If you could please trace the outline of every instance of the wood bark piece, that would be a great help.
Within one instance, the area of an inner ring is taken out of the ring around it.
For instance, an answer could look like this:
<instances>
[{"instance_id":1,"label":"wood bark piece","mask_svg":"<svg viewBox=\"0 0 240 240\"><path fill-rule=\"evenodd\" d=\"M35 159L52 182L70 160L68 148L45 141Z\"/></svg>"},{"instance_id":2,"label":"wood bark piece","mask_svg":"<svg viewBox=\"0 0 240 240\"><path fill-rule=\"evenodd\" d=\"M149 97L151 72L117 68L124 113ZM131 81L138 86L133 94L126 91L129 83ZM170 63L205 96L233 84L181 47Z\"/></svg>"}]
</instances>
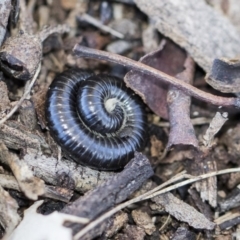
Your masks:
<instances>
[{"instance_id":1,"label":"wood bark piece","mask_svg":"<svg viewBox=\"0 0 240 240\"><path fill-rule=\"evenodd\" d=\"M28 128L28 130L33 131L37 126L37 118L33 103L29 100L24 100L22 104L19 109L19 118L22 124Z\"/></svg>"},{"instance_id":2,"label":"wood bark piece","mask_svg":"<svg viewBox=\"0 0 240 240\"><path fill-rule=\"evenodd\" d=\"M197 238L196 239L196 235L195 233L188 230L187 228L183 227L179 227L172 238L172 240L186 240L184 239L191 240L196 240Z\"/></svg>"},{"instance_id":3,"label":"wood bark piece","mask_svg":"<svg viewBox=\"0 0 240 240\"><path fill-rule=\"evenodd\" d=\"M22 191L28 198L33 200L37 200L38 196L42 195L44 193L45 185L44 181L39 178L35 177L30 169L25 162L19 160L18 156L16 154L9 152L7 148L4 144L0 142L0 156L1 162L2 162L8 165L11 169L14 175L17 180L20 187Z\"/></svg>"},{"instance_id":4,"label":"wood bark piece","mask_svg":"<svg viewBox=\"0 0 240 240\"><path fill-rule=\"evenodd\" d=\"M41 148L49 148L49 147L44 138L36 134L29 132L26 127L25 127L17 122L13 121L8 121L7 124L0 125L0 139L8 148L16 150L23 150L30 153L35 153L39 152Z\"/></svg>"},{"instance_id":5,"label":"wood bark piece","mask_svg":"<svg viewBox=\"0 0 240 240\"><path fill-rule=\"evenodd\" d=\"M10 13L12 8L11 4L11 0L1 0L0 7L0 46L1 46L5 36L6 32L6 30Z\"/></svg>"},{"instance_id":6,"label":"wood bark piece","mask_svg":"<svg viewBox=\"0 0 240 240\"><path fill-rule=\"evenodd\" d=\"M227 213L222 216L221 216L215 220L216 224L218 224L219 228L222 230L226 230L231 228L236 225L240 224L240 213L238 212L227 212Z\"/></svg>"},{"instance_id":7,"label":"wood bark piece","mask_svg":"<svg viewBox=\"0 0 240 240\"><path fill-rule=\"evenodd\" d=\"M42 197L44 197L61 201L65 202L69 202L73 194L73 191L69 189L58 187L45 185L44 192L41 196ZM14 177L14 176L2 174L0 174L0 186L6 189L12 189L20 192L21 190L18 183Z\"/></svg>"},{"instance_id":8,"label":"wood bark piece","mask_svg":"<svg viewBox=\"0 0 240 240\"><path fill-rule=\"evenodd\" d=\"M198 146L198 141L192 124L190 118L190 113L191 97L186 95L186 94L173 86L169 86L168 96L167 97L169 113L170 131L168 143L167 147L168 149L175 145L186 145L195 147L197 150ZM185 66L185 70L178 74L176 77L181 80L187 83L192 84L194 76L195 70L195 64L192 58L188 56L185 61L184 66Z\"/></svg>"},{"instance_id":9,"label":"wood bark piece","mask_svg":"<svg viewBox=\"0 0 240 240\"><path fill-rule=\"evenodd\" d=\"M8 37L0 49L0 61L1 69L5 72L17 79L20 79L26 81L32 79L37 72L42 59L42 42L50 35L54 33L62 33L69 32L69 27L65 25L52 26L44 29L34 34L36 26L36 24L33 19L33 12L35 5L35 1L29 2L27 6L25 0L19 1L21 10L19 16L19 35Z\"/></svg>"},{"instance_id":10,"label":"wood bark piece","mask_svg":"<svg viewBox=\"0 0 240 240\"><path fill-rule=\"evenodd\" d=\"M186 222L191 226L196 229L205 229L212 230L215 226L215 224L207 219L202 213L200 213L194 208L175 197L174 196L173 194L169 193L165 193L165 194L152 198L152 199L156 204L164 206L165 210L170 214L180 221L185 222Z\"/></svg>"},{"instance_id":11,"label":"wood bark piece","mask_svg":"<svg viewBox=\"0 0 240 240\"><path fill-rule=\"evenodd\" d=\"M214 117L210 123L208 128L206 132L203 136L203 145L209 148L211 148L213 145L215 135L220 131L222 127L228 119L228 113L226 112L222 112L224 113L217 112Z\"/></svg>"},{"instance_id":12,"label":"wood bark piece","mask_svg":"<svg viewBox=\"0 0 240 240\"><path fill-rule=\"evenodd\" d=\"M206 218L212 221L213 221L213 211L211 209L210 205L206 202L202 200L199 194L196 189L192 187L192 188L189 189L188 192L191 196L190 202L192 206L193 206L198 209L201 213L203 213ZM192 202L191 200L192 198Z\"/></svg>"},{"instance_id":13,"label":"wood bark piece","mask_svg":"<svg viewBox=\"0 0 240 240\"><path fill-rule=\"evenodd\" d=\"M20 221L21 218L20 217L17 212L18 207L19 207L15 199L12 198L7 191L5 191L0 185L0 223L5 230L6 233L11 232L17 225Z\"/></svg>"},{"instance_id":14,"label":"wood bark piece","mask_svg":"<svg viewBox=\"0 0 240 240\"><path fill-rule=\"evenodd\" d=\"M111 178L93 190L81 197L71 204L66 206L63 210L64 213L71 214L81 217L87 218L91 220L95 219L98 216L110 209L117 204L125 200L146 181L149 177L153 175L153 171L151 166L148 160L145 156L141 154L136 152L134 157L126 166L122 172L117 173ZM84 225L78 225L74 224L70 226L75 232L81 230ZM102 234L98 228L97 235ZM86 239L94 238L91 234L91 238L88 236ZM93 235L95 236L96 232L94 231ZM84 237L80 239L85 239Z\"/></svg>"},{"instance_id":15,"label":"wood bark piece","mask_svg":"<svg viewBox=\"0 0 240 240\"><path fill-rule=\"evenodd\" d=\"M219 202L220 210L220 212L225 212L233 208L239 207L240 205L240 185L234 189L227 197Z\"/></svg>"},{"instance_id":16,"label":"wood bark piece","mask_svg":"<svg viewBox=\"0 0 240 240\"><path fill-rule=\"evenodd\" d=\"M240 214L238 213L231 213L233 214L228 214L230 215L228 220L227 218L226 221L225 221L220 224L219 225L219 226L221 230L225 230L233 227L234 226L238 225L240 222Z\"/></svg>"},{"instance_id":17,"label":"wood bark piece","mask_svg":"<svg viewBox=\"0 0 240 240\"><path fill-rule=\"evenodd\" d=\"M193 168L195 173L192 175L197 175L217 171L217 165L215 157L212 153L212 149L214 144L214 137L220 130L224 124L228 119L228 112L221 113L217 112L210 124L206 132L202 138L203 138L199 153L196 154L194 161L190 164ZM217 207L217 178L218 177L214 176L209 178L195 183L194 185L196 189L200 192L200 195L203 201L208 201L212 207Z\"/></svg>"},{"instance_id":18,"label":"wood bark piece","mask_svg":"<svg viewBox=\"0 0 240 240\"><path fill-rule=\"evenodd\" d=\"M240 34L240 14L239 16L240 8L239 1L237 0L227 0L229 1L221 0L223 1L215 0L206 0L206 2L212 6L213 6L213 8L220 12L224 15L228 17L228 18L231 22L237 29Z\"/></svg>"},{"instance_id":19,"label":"wood bark piece","mask_svg":"<svg viewBox=\"0 0 240 240\"><path fill-rule=\"evenodd\" d=\"M214 59L211 69L209 73L206 77L206 82L214 88L222 92L227 93L239 93L240 91L240 82L239 84L240 76L240 59L238 58L230 59L222 58L220 59Z\"/></svg>"},{"instance_id":20,"label":"wood bark piece","mask_svg":"<svg viewBox=\"0 0 240 240\"><path fill-rule=\"evenodd\" d=\"M208 72L214 58L228 57L232 58L240 53L240 42L239 40L240 36L238 32L228 19L208 5L204 0L195 1L181 0L164 0L160 1L150 0L147 1L143 0L135 0L135 2L140 9L152 19L156 28L162 33L187 50L187 51L193 58L204 70Z\"/></svg>"},{"instance_id":21,"label":"wood bark piece","mask_svg":"<svg viewBox=\"0 0 240 240\"><path fill-rule=\"evenodd\" d=\"M1 118L5 116L6 112L10 107L10 101L8 97L8 91L7 86L5 82L1 81L0 84L0 118Z\"/></svg>"},{"instance_id":22,"label":"wood bark piece","mask_svg":"<svg viewBox=\"0 0 240 240\"><path fill-rule=\"evenodd\" d=\"M24 161L33 171L35 176L40 178L44 180L45 182L55 186L59 186L78 191L83 193L94 188L101 183L106 180L113 176L115 174L112 172L103 172L91 169L87 167L78 164L74 161L68 160L58 160L53 157L48 157L44 155L38 154L39 155L31 154L26 154L21 161Z\"/></svg>"}]
</instances>

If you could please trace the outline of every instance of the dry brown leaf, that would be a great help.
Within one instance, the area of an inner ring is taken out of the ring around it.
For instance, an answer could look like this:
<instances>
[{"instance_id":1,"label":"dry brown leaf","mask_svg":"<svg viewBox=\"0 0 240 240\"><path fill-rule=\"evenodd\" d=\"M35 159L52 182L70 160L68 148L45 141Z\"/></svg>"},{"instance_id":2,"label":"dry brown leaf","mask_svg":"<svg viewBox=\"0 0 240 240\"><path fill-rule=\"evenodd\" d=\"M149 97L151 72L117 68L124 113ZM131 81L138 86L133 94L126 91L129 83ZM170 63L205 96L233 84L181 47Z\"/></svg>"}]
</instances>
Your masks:
<instances>
[{"instance_id":1,"label":"dry brown leaf","mask_svg":"<svg viewBox=\"0 0 240 240\"><path fill-rule=\"evenodd\" d=\"M127 86L131 88L139 94L152 111L163 118L168 119L167 101L167 86L163 84L157 79L151 76L135 71L131 71L127 73L124 79ZM183 66L186 56L185 52L172 42L164 40L160 45L159 49L146 55L139 61L164 72L172 76L174 76L179 73L183 71L184 67Z\"/></svg>"},{"instance_id":2,"label":"dry brown leaf","mask_svg":"<svg viewBox=\"0 0 240 240\"><path fill-rule=\"evenodd\" d=\"M186 50L200 66L207 72L209 71L213 59L222 57L233 58L240 53L240 36L238 32L228 19L210 6L203 0L194 1L182 0L163 0L159 1L153 0L135 0L135 2L140 9L146 14L147 14L154 24L157 29L163 34L167 36Z\"/></svg>"}]
</instances>

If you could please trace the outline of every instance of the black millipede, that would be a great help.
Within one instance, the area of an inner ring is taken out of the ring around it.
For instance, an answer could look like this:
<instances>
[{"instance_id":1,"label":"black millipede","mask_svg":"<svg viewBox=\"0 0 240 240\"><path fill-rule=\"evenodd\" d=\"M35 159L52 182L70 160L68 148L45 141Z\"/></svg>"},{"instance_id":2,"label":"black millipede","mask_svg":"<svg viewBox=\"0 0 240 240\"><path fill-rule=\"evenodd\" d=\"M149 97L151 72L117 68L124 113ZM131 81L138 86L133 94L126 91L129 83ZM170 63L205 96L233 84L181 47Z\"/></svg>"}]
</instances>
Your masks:
<instances>
[{"instance_id":1,"label":"black millipede","mask_svg":"<svg viewBox=\"0 0 240 240\"><path fill-rule=\"evenodd\" d=\"M46 117L51 135L57 143L69 157L81 164L100 170L115 170L123 168L133 157L135 151L141 150L144 146L147 132L146 117L143 104L140 98L131 90L125 86L123 81L115 77L102 74L96 75L89 70L79 69L69 69L56 76L49 88L46 101Z\"/></svg>"}]
</instances>

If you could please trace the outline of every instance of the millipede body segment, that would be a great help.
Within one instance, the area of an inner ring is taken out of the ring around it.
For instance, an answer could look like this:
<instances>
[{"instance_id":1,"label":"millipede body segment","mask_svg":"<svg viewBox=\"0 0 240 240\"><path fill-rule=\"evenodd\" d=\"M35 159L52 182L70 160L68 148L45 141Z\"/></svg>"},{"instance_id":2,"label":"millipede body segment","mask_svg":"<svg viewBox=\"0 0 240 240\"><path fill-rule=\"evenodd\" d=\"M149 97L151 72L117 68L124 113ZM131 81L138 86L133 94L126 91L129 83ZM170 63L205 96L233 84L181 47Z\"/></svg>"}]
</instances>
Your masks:
<instances>
[{"instance_id":1,"label":"millipede body segment","mask_svg":"<svg viewBox=\"0 0 240 240\"><path fill-rule=\"evenodd\" d=\"M147 129L146 120L146 116L143 109L143 104L140 98L131 90L124 85L123 81L115 77L106 75L94 75L90 70L76 69L69 69L58 75L51 84L47 94L46 105L46 116L50 133L54 139L69 156L78 162L89 167L101 170L116 170L124 167L133 156L135 151L142 149L145 142Z\"/></svg>"}]
</instances>

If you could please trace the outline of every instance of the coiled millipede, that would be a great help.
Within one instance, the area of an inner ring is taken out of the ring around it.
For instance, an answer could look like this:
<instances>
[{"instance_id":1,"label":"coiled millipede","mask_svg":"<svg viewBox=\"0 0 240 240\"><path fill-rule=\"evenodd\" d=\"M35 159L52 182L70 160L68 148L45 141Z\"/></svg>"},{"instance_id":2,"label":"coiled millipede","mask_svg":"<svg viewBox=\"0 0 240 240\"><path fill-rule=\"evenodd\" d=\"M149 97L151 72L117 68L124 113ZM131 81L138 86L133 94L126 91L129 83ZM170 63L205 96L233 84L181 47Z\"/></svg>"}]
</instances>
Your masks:
<instances>
[{"instance_id":1,"label":"coiled millipede","mask_svg":"<svg viewBox=\"0 0 240 240\"><path fill-rule=\"evenodd\" d=\"M50 133L54 139L70 157L81 164L100 170L116 170L124 167L129 160L133 157L134 151L141 150L144 145L146 137L146 116L143 109L143 105L140 98L124 85L123 81L115 77L106 75L94 75L90 70L76 69L69 69L58 75L51 84L47 94L46 105L46 116Z\"/></svg>"}]
</instances>

